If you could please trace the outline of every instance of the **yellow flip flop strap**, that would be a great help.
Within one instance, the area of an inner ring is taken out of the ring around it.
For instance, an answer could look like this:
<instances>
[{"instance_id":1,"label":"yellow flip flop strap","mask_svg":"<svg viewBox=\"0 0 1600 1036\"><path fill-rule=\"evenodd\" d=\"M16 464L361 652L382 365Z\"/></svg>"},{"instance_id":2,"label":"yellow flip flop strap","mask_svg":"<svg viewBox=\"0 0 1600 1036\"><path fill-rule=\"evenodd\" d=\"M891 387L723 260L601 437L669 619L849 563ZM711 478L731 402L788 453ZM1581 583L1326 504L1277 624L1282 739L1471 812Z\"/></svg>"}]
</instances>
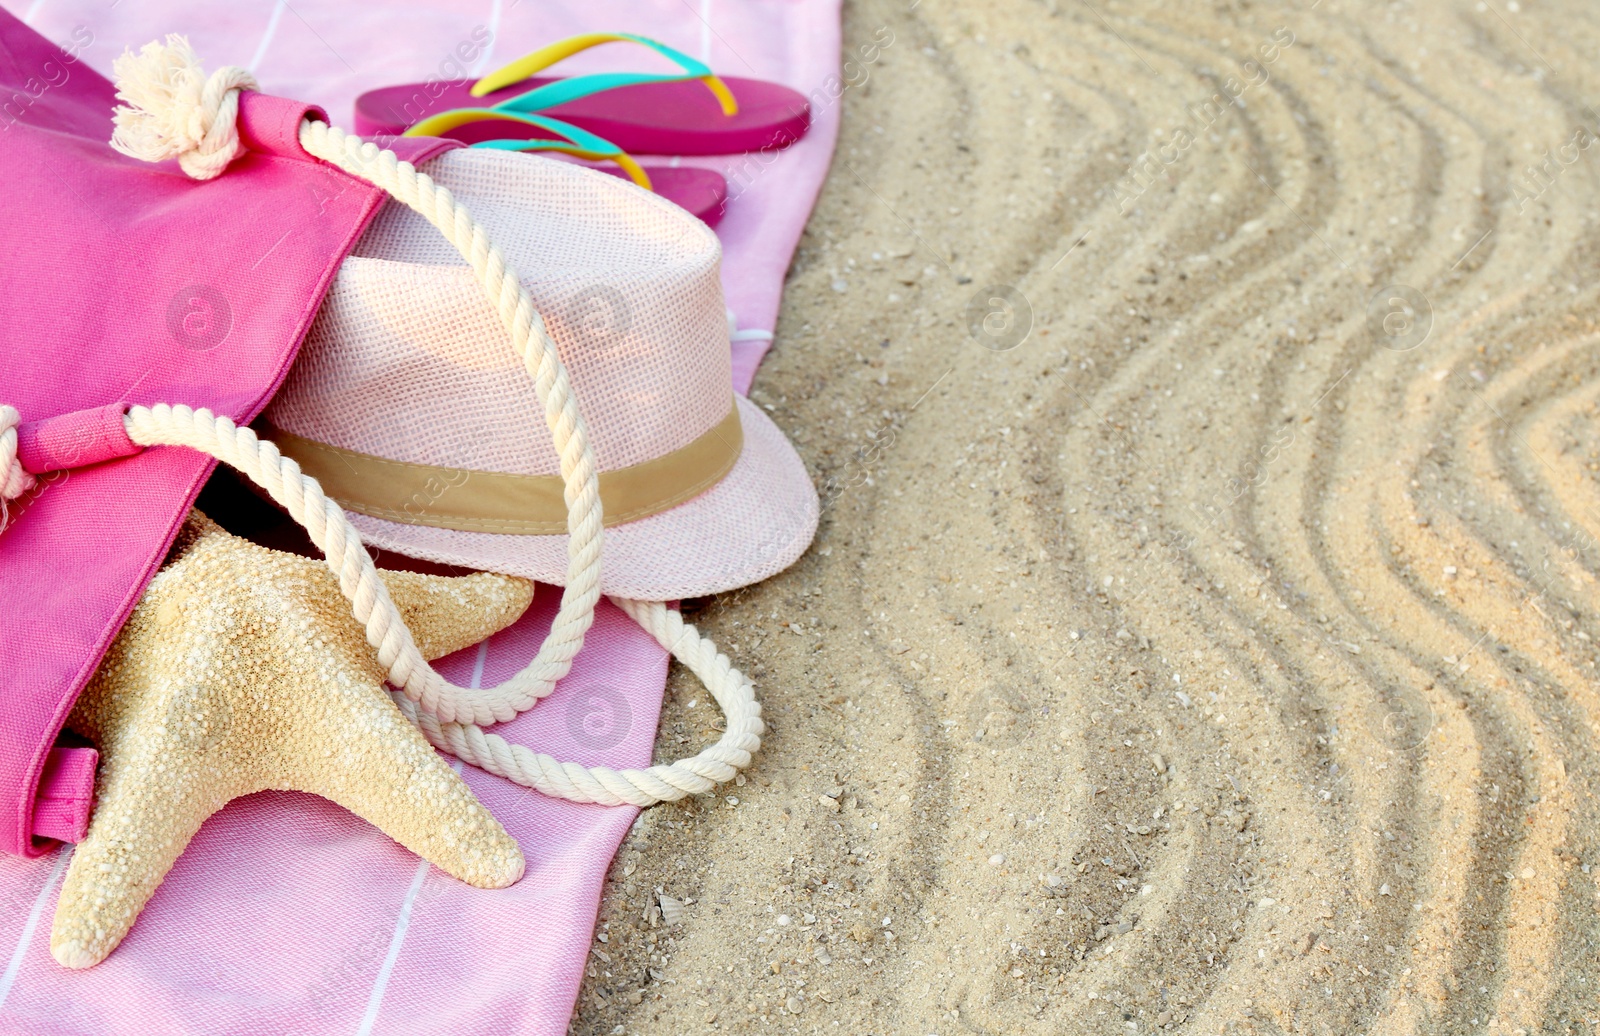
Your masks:
<instances>
[{"instance_id":1,"label":"yellow flip flop strap","mask_svg":"<svg viewBox=\"0 0 1600 1036\"><path fill-rule=\"evenodd\" d=\"M631 155L600 137L559 120L544 116L529 115L486 108L460 108L437 114L420 121L405 131L404 136L441 136L460 126L481 121L507 121L536 126L566 138L562 140L532 139L503 139L480 142L471 146L488 149L527 151L545 150L562 152L591 161L610 161L619 166L636 185L653 191L653 185L647 173Z\"/></svg>"}]
</instances>

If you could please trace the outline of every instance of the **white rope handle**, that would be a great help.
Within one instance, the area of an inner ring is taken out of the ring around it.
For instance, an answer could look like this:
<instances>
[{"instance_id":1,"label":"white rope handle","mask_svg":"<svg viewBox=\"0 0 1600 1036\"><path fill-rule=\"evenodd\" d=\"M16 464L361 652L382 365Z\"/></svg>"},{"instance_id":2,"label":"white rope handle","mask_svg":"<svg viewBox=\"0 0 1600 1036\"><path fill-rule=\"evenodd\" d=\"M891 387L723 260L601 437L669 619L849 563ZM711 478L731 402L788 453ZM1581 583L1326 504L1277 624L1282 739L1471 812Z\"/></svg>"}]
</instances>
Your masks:
<instances>
[{"instance_id":1,"label":"white rope handle","mask_svg":"<svg viewBox=\"0 0 1600 1036\"><path fill-rule=\"evenodd\" d=\"M357 532L336 502L327 497L315 479L302 473L297 464L253 432L207 410L161 404L153 408L131 407L124 421L128 435L136 444L185 446L207 454L239 470L262 488L302 526L336 577L391 683L429 712L448 718L487 723L509 720L548 694L568 670L584 639L598 595L597 577L564 592L562 606L540 651L524 670L496 688L475 692L446 681L422 656Z\"/></svg>"},{"instance_id":2,"label":"white rope handle","mask_svg":"<svg viewBox=\"0 0 1600 1036\"><path fill-rule=\"evenodd\" d=\"M425 174L388 151L309 118L300 125L299 139L306 152L377 186L433 223L467 261L511 336L513 348L534 380L561 464L569 534L567 585L550 633L527 669L494 688L470 689L446 681L423 659L352 526L336 506L273 447L222 417L181 407L136 408L127 416L129 436L142 445L186 445L241 469L291 512L322 550L395 686L441 720L486 723L509 720L551 692L583 644L598 599L603 528L596 464L567 374L545 326L519 278L468 210ZM169 36L165 46L153 42L116 60L119 94L130 106L118 108L113 146L135 157L152 161L176 157L191 176L204 179L218 175L240 148L235 124L240 89L255 83L243 69L223 68L206 77L183 36Z\"/></svg>"},{"instance_id":3,"label":"white rope handle","mask_svg":"<svg viewBox=\"0 0 1600 1036\"><path fill-rule=\"evenodd\" d=\"M204 410L160 405L130 408L124 424L132 440L142 445L184 445L232 465L267 491L304 528L333 571L396 687L408 688L392 694L399 706L436 747L493 773L548 795L583 803L650 805L704 792L748 766L765 729L751 683L711 642L664 604L613 597L614 602L702 680L727 716L726 731L717 743L692 758L641 770L618 770L562 762L484 731L477 722L452 721L427 708L427 695L410 695L408 682L425 672L442 681L421 657L368 552L340 506L325 495L318 482L250 429ZM416 654L409 670L401 670L408 654Z\"/></svg>"},{"instance_id":4,"label":"white rope handle","mask_svg":"<svg viewBox=\"0 0 1600 1036\"><path fill-rule=\"evenodd\" d=\"M474 268L513 337L513 345L536 383L561 461L568 507L569 555L567 586L550 633L526 669L496 687L473 690L448 682L426 662L389 597L355 529L317 484L272 445L223 417L185 407L132 408L126 421L130 438L141 445L182 445L202 451L241 470L288 510L327 558L392 683L441 719L484 724L509 720L549 694L569 670L588 630L599 595L602 523L596 466L564 367L519 278L463 205L410 164L323 123L303 122L301 138L309 151L385 189L439 227Z\"/></svg>"},{"instance_id":5,"label":"white rope handle","mask_svg":"<svg viewBox=\"0 0 1600 1036\"><path fill-rule=\"evenodd\" d=\"M604 766L587 767L574 763L564 763L469 724L442 723L396 693L397 704L436 747L494 774L553 797L581 803L646 806L708 791L750 764L765 728L751 682L712 643L665 604L612 597L613 601L701 679L726 714L726 729L718 741L693 757L644 769L615 770Z\"/></svg>"},{"instance_id":6,"label":"white rope handle","mask_svg":"<svg viewBox=\"0 0 1600 1036\"><path fill-rule=\"evenodd\" d=\"M568 572L562 602L549 634L527 669L497 687L475 691L447 682L418 653L397 612L390 627L404 633L394 662L409 681L404 685L408 696L445 721L460 719L477 723L505 721L550 693L581 647L600 594L602 519L597 466L568 376L557 349L520 278L469 211L433 180L389 151L320 122L307 120L300 126L300 142L307 152L384 189L437 227L470 265L512 338L512 346L535 383L560 462L568 511ZM412 671L421 673L417 687L409 680ZM380 652L380 662L392 663Z\"/></svg>"},{"instance_id":7,"label":"white rope handle","mask_svg":"<svg viewBox=\"0 0 1600 1036\"><path fill-rule=\"evenodd\" d=\"M565 764L483 731L480 724L508 720L551 692L581 647L599 597L602 522L595 462L567 375L547 330L515 272L463 204L395 154L309 119L300 126L299 141L307 152L381 188L435 225L472 267L536 385L561 463L569 529L568 583L550 633L529 667L496 688L476 691L446 682L422 657L360 538L340 507L271 443L209 411L167 406L129 408L124 425L134 443L190 446L234 466L260 485L304 527L334 573L397 691L395 698L435 745L494 773L552 796L583 802L647 805L705 791L747 766L764 730L752 685L712 644L661 602L613 600L702 679L727 715L727 731L717 743L691 759L635 771ZM173 157L197 180L217 176L240 150L235 125L239 89L255 83L243 69L224 68L205 79L184 38L169 36L167 47L151 44L118 60L120 95L134 107L118 109L116 147L136 157L157 160ZM0 410L0 462L5 462L5 431L15 434Z\"/></svg>"}]
</instances>

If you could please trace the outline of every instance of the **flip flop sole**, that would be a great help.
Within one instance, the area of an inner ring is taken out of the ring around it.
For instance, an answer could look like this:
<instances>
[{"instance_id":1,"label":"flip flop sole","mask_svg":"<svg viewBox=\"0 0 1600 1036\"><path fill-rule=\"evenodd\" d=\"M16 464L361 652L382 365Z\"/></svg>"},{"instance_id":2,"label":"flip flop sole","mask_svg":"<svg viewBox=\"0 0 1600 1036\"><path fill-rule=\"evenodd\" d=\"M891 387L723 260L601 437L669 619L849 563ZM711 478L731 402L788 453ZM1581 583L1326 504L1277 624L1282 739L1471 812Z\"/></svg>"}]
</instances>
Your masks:
<instances>
[{"instance_id":1,"label":"flip flop sole","mask_svg":"<svg viewBox=\"0 0 1600 1036\"><path fill-rule=\"evenodd\" d=\"M698 80L627 85L576 100L536 113L565 121L600 136L633 154L718 155L785 147L802 137L810 124L809 104L804 96L790 88L767 81L727 77L723 79L739 103L739 111L733 116L724 115L712 94ZM471 97L469 81L406 84L369 91L356 98L354 127L361 136L396 135L427 116L463 107L491 107L556 79L545 77L528 79L480 98ZM542 135L535 129L497 121L463 126L448 135L465 143Z\"/></svg>"},{"instance_id":2,"label":"flip flop sole","mask_svg":"<svg viewBox=\"0 0 1600 1036\"><path fill-rule=\"evenodd\" d=\"M644 171L650 177L653 193L687 211L714 229L724 216L727 197L727 182L723 175L713 170L691 167L645 166ZM614 166L583 163L547 153L529 153L531 157L549 158L560 161L573 161L595 171L626 180L630 179L624 171Z\"/></svg>"},{"instance_id":3,"label":"flip flop sole","mask_svg":"<svg viewBox=\"0 0 1600 1036\"><path fill-rule=\"evenodd\" d=\"M727 183L725 178L715 171L694 167L645 166L645 171L651 180L654 193L684 209L713 228L721 221L727 196ZM622 170L611 167L590 167L626 180L626 175Z\"/></svg>"}]
</instances>

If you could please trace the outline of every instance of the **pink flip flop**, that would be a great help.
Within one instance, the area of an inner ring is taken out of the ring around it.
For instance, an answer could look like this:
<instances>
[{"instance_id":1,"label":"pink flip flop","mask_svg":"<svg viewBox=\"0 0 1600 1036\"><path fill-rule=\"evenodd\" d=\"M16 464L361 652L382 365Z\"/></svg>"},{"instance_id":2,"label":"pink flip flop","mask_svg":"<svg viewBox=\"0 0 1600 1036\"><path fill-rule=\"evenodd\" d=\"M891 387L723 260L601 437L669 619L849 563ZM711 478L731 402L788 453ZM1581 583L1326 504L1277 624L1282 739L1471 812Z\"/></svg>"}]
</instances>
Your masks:
<instances>
[{"instance_id":1,"label":"pink flip flop","mask_svg":"<svg viewBox=\"0 0 1600 1036\"><path fill-rule=\"evenodd\" d=\"M809 125L809 106L804 96L788 87L762 80L717 77L705 64L662 44L630 33L588 33L551 44L477 81L415 83L376 89L358 96L355 107L355 129L363 135L398 135L452 109L473 108L523 114L546 113L609 140L628 152L654 154L715 155L785 147L803 136ZM604 73L571 77L537 77L533 74L581 50L616 40L645 45L681 67L679 73ZM487 127L478 138L464 127L452 136L470 144L489 138L505 127Z\"/></svg>"}]
</instances>

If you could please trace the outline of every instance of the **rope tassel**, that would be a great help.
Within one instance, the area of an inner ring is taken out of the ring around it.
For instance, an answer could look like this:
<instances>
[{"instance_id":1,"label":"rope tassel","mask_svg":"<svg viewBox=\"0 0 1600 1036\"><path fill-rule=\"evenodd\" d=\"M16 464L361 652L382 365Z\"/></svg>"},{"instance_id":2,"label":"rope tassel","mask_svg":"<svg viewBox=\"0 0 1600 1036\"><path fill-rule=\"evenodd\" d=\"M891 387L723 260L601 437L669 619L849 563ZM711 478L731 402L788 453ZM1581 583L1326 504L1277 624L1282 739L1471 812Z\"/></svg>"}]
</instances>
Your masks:
<instances>
[{"instance_id":1,"label":"rope tassel","mask_svg":"<svg viewBox=\"0 0 1600 1036\"><path fill-rule=\"evenodd\" d=\"M236 128L239 90L260 88L249 71L229 65L207 77L184 35L168 34L165 44L147 42L137 55L127 50L112 64L120 99L127 103L115 109L112 148L133 158L154 163L177 157L184 173L197 180L215 179L243 149Z\"/></svg>"}]
</instances>

